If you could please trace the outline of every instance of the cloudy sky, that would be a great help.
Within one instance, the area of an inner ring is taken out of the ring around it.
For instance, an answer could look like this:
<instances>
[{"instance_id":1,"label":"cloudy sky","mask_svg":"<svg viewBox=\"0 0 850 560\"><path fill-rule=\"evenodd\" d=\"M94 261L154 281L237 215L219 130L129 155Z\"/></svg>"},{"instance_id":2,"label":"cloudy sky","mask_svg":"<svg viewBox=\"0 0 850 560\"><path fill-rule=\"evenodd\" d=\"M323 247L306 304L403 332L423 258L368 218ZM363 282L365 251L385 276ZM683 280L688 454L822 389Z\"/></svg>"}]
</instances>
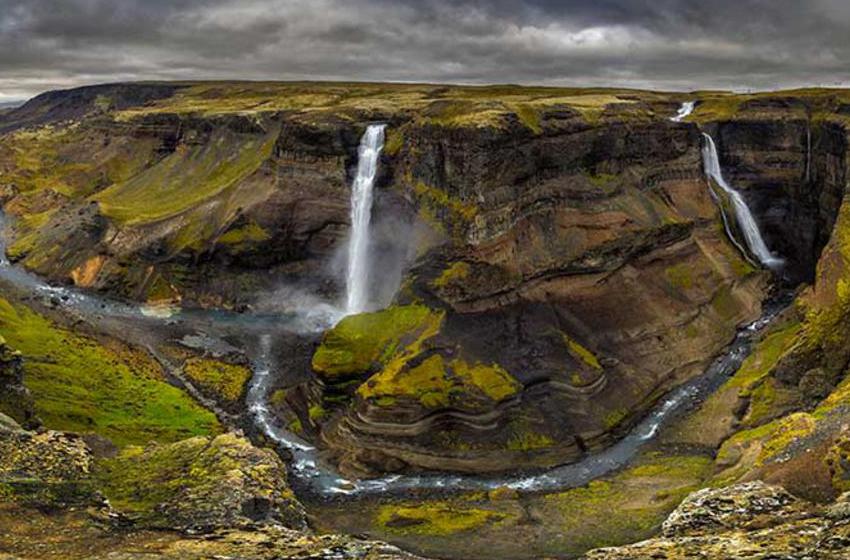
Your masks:
<instances>
[{"instance_id":1,"label":"cloudy sky","mask_svg":"<svg viewBox=\"0 0 850 560\"><path fill-rule=\"evenodd\" d=\"M45 90L98 82L149 79L320 79L629 86L665 89L729 88L771 88L809 84L850 84L850 2L843 0L256 0L0 0L0 102L24 98Z\"/></svg>"}]
</instances>

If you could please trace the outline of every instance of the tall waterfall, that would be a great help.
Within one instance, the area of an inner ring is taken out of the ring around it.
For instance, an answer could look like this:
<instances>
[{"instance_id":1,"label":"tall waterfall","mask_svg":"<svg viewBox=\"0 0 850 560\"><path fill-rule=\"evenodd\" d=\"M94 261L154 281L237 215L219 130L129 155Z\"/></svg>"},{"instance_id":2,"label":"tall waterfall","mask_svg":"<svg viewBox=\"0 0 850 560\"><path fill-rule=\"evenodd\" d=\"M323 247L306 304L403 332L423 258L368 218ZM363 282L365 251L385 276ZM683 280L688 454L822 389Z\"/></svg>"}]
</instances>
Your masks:
<instances>
[{"instance_id":1,"label":"tall waterfall","mask_svg":"<svg viewBox=\"0 0 850 560\"><path fill-rule=\"evenodd\" d=\"M670 118L671 121L676 122L681 122L685 118L692 113L695 107L696 103L695 101L687 101L682 104L678 110L676 115Z\"/></svg>"},{"instance_id":2,"label":"tall waterfall","mask_svg":"<svg viewBox=\"0 0 850 560\"><path fill-rule=\"evenodd\" d=\"M385 125L369 125L359 145L357 174L351 189L351 231L348 252L346 287L346 302L345 313L349 315L365 311L368 303L369 269L369 242L373 186L377 170L378 159L383 146Z\"/></svg>"},{"instance_id":3,"label":"tall waterfall","mask_svg":"<svg viewBox=\"0 0 850 560\"><path fill-rule=\"evenodd\" d=\"M764 265L770 268L774 268L781 265L783 261L773 255L767 247L763 239L757 223L740 193L727 183L723 177L715 144L710 135L703 133L705 141L702 151L704 165L707 176L718 184L728 196L732 204L738 224L744 236L748 248L758 259Z\"/></svg>"}]
</instances>

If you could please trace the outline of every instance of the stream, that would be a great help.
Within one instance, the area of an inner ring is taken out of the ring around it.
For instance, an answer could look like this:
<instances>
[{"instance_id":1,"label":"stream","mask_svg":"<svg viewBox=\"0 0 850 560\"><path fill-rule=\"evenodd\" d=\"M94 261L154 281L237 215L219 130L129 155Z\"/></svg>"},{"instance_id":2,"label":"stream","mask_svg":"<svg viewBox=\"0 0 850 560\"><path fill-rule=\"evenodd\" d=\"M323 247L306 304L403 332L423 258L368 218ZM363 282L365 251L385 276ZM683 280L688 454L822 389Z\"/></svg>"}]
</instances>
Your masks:
<instances>
[{"instance_id":1,"label":"stream","mask_svg":"<svg viewBox=\"0 0 850 560\"><path fill-rule=\"evenodd\" d=\"M318 460L318 449L281 426L266 405L270 382L281 372L275 362L273 350L275 338L317 332L317 320L293 314L259 314L197 309L175 309L163 314L144 306L101 297L75 289L50 285L37 276L9 263L3 255L0 259L0 278L33 297L42 298L68 315L75 316L95 326L104 333L153 350L163 337L164 325L179 326L179 331L187 333L177 342L218 355L237 349L228 340L238 340L254 367L247 395L247 406L256 426L291 457L290 466L294 485L319 497L396 493L423 489L453 491L487 490L503 487L532 492L563 490L584 485L624 466L672 419L708 396L736 371L750 351L755 338L785 306L788 298L777 298L766 303L761 318L741 329L731 343L703 374L669 392L627 435L605 450L585 457L577 462L534 473L491 476L444 474L393 475L375 479L348 480ZM0 256L5 254L5 243L0 235ZM0 231L5 227L5 218L0 212Z\"/></svg>"}]
</instances>

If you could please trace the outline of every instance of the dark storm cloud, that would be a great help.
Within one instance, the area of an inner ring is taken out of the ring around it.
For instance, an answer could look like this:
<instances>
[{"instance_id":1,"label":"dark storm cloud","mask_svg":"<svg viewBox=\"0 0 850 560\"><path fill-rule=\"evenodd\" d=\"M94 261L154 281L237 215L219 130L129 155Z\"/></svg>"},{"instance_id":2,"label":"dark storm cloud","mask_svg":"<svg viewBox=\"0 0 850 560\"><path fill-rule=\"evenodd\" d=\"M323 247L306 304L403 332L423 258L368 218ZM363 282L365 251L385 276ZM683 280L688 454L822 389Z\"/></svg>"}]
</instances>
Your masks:
<instances>
[{"instance_id":1,"label":"dark storm cloud","mask_svg":"<svg viewBox=\"0 0 850 560\"><path fill-rule=\"evenodd\" d=\"M805 84L835 84L848 79L846 60L850 60L850 3L845 0L594 0L117 0L0 0L0 100L28 96L46 89L96 82L141 79L331 79L527 83L628 86L682 89L713 87L736 88L767 88Z\"/></svg>"}]
</instances>

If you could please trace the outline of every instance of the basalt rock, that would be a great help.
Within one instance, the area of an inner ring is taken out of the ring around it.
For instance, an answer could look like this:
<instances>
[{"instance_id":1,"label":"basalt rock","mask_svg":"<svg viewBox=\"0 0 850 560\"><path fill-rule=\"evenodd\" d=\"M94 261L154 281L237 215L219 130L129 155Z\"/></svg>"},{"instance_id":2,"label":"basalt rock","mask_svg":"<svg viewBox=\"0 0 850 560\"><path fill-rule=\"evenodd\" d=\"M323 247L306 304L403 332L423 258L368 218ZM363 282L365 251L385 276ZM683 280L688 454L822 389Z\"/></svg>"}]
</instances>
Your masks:
<instances>
[{"instance_id":1,"label":"basalt rock","mask_svg":"<svg viewBox=\"0 0 850 560\"><path fill-rule=\"evenodd\" d=\"M850 526L847 522L846 511L847 495L843 496L832 506L825 508L797 500L781 488L758 483L749 483L716 490L701 490L688 497L670 516L664 524L663 536L629 546L594 550L583 557L589 560L622 560L708 558L788 559L793 560L816 559L830 560L844 558L850 541Z\"/></svg>"},{"instance_id":2,"label":"basalt rock","mask_svg":"<svg viewBox=\"0 0 850 560\"><path fill-rule=\"evenodd\" d=\"M25 426L31 428L39 425L35 413L33 400L30 393L23 383L23 377L22 358L17 352L10 348L2 337L0 337L0 413L4 413Z\"/></svg>"},{"instance_id":3,"label":"basalt rock","mask_svg":"<svg viewBox=\"0 0 850 560\"><path fill-rule=\"evenodd\" d=\"M697 128L660 122L592 127L571 112L545 118L537 136L519 128L503 130L404 126L405 143L393 157L394 185L447 240L417 261L398 302L424 302L434 323L399 327L393 308L358 327L354 322L343 324L327 335L313 362L324 384L361 383L348 406L330 416L321 437L343 469L353 473L410 468L493 471L560 463L607 445L669 388L699 373L741 324L758 316L765 278L747 265L718 229L718 214L702 176ZM495 399L480 399L481 386L463 381L469 366L501 371L518 387ZM342 376L327 370L322 358L334 353L344 363L364 340L371 345L365 359L341 364ZM383 338L370 323L394 325L400 336ZM410 386L437 388L428 394L411 394Z\"/></svg>"}]
</instances>

